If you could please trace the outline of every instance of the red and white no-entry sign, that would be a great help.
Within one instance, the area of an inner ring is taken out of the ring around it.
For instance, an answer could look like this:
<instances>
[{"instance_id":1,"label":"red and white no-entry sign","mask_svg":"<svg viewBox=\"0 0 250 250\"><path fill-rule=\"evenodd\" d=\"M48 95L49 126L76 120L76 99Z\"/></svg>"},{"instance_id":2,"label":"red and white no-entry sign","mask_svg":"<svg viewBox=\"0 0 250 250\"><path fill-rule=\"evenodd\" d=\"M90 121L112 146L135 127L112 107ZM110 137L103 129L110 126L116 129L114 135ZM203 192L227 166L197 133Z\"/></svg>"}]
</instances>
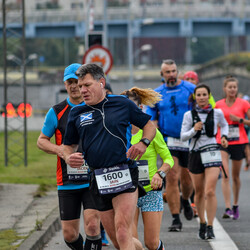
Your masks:
<instances>
[{"instance_id":1,"label":"red and white no-entry sign","mask_svg":"<svg viewBox=\"0 0 250 250\"><path fill-rule=\"evenodd\" d=\"M113 59L111 54L109 50L106 48L100 45L95 45L91 47L85 52L83 59L83 64L90 63L96 63L100 65L103 69L104 73L107 75L111 68L113 64Z\"/></svg>"}]
</instances>

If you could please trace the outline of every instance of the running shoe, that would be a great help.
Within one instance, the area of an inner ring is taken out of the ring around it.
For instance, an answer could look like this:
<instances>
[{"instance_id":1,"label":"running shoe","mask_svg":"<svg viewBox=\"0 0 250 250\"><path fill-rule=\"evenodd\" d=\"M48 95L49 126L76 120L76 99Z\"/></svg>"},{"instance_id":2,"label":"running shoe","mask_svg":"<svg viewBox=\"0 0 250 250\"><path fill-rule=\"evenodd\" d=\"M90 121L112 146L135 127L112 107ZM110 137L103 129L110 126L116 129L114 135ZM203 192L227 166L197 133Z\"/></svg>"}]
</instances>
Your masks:
<instances>
[{"instance_id":1,"label":"running shoe","mask_svg":"<svg viewBox=\"0 0 250 250\"><path fill-rule=\"evenodd\" d=\"M206 238L206 227L207 227L206 223L200 223L199 235L198 235L200 239L205 240Z\"/></svg>"},{"instance_id":2,"label":"running shoe","mask_svg":"<svg viewBox=\"0 0 250 250\"><path fill-rule=\"evenodd\" d=\"M207 238L205 239L214 239L215 237L213 230L213 226L207 226Z\"/></svg>"},{"instance_id":3,"label":"running shoe","mask_svg":"<svg viewBox=\"0 0 250 250\"><path fill-rule=\"evenodd\" d=\"M169 229L169 232L180 232L182 229L182 222L180 220L176 220L174 219L171 226L167 229Z\"/></svg>"},{"instance_id":4,"label":"running shoe","mask_svg":"<svg viewBox=\"0 0 250 250\"><path fill-rule=\"evenodd\" d=\"M166 250L165 249L165 247L162 241L160 239L161 243L161 244L159 248L158 249Z\"/></svg>"},{"instance_id":5,"label":"running shoe","mask_svg":"<svg viewBox=\"0 0 250 250\"><path fill-rule=\"evenodd\" d=\"M233 213L231 209L227 208L224 213L222 217L224 219L232 218L233 217Z\"/></svg>"},{"instance_id":6,"label":"running shoe","mask_svg":"<svg viewBox=\"0 0 250 250\"><path fill-rule=\"evenodd\" d=\"M239 210L238 206L234 207L233 208L233 219L236 220L240 218Z\"/></svg>"},{"instance_id":7,"label":"running shoe","mask_svg":"<svg viewBox=\"0 0 250 250\"><path fill-rule=\"evenodd\" d=\"M193 214L194 218L198 217L198 213L195 203L191 203L192 211L193 209Z\"/></svg>"},{"instance_id":8,"label":"running shoe","mask_svg":"<svg viewBox=\"0 0 250 250\"><path fill-rule=\"evenodd\" d=\"M182 199L182 203L183 207L182 205L184 211L184 215L187 220L192 220L193 216L193 210L191 206L190 205L189 201L185 201L185 204Z\"/></svg>"},{"instance_id":9,"label":"running shoe","mask_svg":"<svg viewBox=\"0 0 250 250\"><path fill-rule=\"evenodd\" d=\"M105 230L101 230L102 245L103 246L109 246L110 245L108 239L107 241Z\"/></svg>"}]
</instances>

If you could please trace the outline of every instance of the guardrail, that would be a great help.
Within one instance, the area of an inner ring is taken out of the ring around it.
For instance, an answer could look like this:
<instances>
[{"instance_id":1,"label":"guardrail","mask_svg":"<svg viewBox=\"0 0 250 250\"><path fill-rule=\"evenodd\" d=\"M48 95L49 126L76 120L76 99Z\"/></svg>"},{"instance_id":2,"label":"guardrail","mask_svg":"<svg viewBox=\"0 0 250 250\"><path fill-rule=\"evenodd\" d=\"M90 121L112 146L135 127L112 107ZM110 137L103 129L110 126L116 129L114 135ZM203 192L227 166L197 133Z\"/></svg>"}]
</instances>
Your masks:
<instances>
[{"instance_id":1,"label":"guardrail","mask_svg":"<svg viewBox=\"0 0 250 250\"><path fill-rule=\"evenodd\" d=\"M230 18L250 18L250 3L243 3L244 1L237 2L237 4L230 3L220 4L206 2L206 3L195 0L188 3L178 2L171 4L169 0L165 0L157 4L147 5L133 4L133 8L131 8L132 13L131 14L133 18L195 18L199 17L210 18L217 18L221 17ZM77 22L85 21L86 17L85 9L60 9L42 10L26 7L26 22L30 23L47 22L45 23L70 21ZM111 20L118 19L128 19L128 7L124 7L109 7L107 10L107 19ZM7 19L7 23L15 23L20 17L20 10L11 10L6 17ZM95 6L94 16L95 20L103 20L103 13L102 4ZM2 13L0 13L0 18L2 18Z\"/></svg>"}]
</instances>

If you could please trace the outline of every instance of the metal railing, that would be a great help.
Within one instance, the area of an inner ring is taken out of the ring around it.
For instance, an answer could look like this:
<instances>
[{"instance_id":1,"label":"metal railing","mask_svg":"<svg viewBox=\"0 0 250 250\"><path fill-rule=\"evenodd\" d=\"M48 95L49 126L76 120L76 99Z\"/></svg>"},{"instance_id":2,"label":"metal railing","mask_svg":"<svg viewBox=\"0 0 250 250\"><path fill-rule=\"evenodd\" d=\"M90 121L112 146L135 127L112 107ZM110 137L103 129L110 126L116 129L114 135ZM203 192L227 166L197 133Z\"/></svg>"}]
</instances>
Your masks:
<instances>
[{"instance_id":1,"label":"metal railing","mask_svg":"<svg viewBox=\"0 0 250 250\"><path fill-rule=\"evenodd\" d=\"M168 0L157 1L153 4L154 1L148 1L148 4L143 4L143 6L139 0L133 0L133 7L131 10L133 18L196 18L200 17L207 18L218 18L222 17L229 18L250 18L250 1L239 1L235 2L227 0L224 4L219 4L220 1L210 1L204 2L200 0L191 0L187 1L179 0L174 1ZM77 22L85 21L86 15L84 8L80 9L62 9L38 10L34 8L30 8L27 5L26 10L26 22L28 23L47 22L45 23L70 21ZM128 6L123 6L121 7L108 7L107 12L107 17L109 20L120 19L128 19ZM95 20L103 20L103 13L102 4L96 4L94 14ZM19 12L11 9L7 22L15 22L18 18ZM102 0L96 0L97 3Z\"/></svg>"}]
</instances>

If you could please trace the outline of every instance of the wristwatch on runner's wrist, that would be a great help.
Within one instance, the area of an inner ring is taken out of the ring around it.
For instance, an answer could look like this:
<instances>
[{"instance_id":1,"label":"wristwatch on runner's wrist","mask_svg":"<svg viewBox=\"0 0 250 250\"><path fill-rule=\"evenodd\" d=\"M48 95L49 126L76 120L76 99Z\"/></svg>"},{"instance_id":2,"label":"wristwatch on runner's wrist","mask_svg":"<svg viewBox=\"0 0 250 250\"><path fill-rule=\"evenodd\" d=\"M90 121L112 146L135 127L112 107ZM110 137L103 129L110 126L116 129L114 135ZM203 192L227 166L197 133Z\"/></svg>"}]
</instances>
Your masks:
<instances>
[{"instance_id":1,"label":"wristwatch on runner's wrist","mask_svg":"<svg viewBox=\"0 0 250 250\"><path fill-rule=\"evenodd\" d=\"M239 121L240 125L241 124L245 121L244 120L242 117Z\"/></svg>"},{"instance_id":2,"label":"wristwatch on runner's wrist","mask_svg":"<svg viewBox=\"0 0 250 250\"><path fill-rule=\"evenodd\" d=\"M157 171L157 175L158 173L159 175L163 180L166 176L166 173L165 172L160 170L161 171Z\"/></svg>"},{"instance_id":3,"label":"wristwatch on runner's wrist","mask_svg":"<svg viewBox=\"0 0 250 250\"><path fill-rule=\"evenodd\" d=\"M150 143L150 140L146 138L143 138L139 141L142 142L148 147Z\"/></svg>"}]
</instances>

